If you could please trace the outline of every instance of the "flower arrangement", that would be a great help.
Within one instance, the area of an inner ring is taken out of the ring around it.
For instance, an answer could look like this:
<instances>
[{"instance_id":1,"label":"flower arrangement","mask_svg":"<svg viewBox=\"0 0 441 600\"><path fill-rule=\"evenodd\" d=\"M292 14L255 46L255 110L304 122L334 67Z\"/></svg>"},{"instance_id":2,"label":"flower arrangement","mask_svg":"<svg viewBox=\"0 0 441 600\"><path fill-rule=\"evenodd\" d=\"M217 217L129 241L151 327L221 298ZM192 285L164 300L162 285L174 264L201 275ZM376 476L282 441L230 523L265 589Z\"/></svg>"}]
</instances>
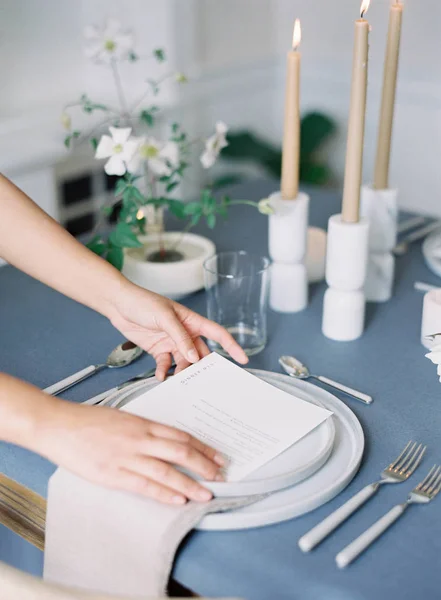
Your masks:
<instances>
[{"instance_id":1,"label":"flower arrangement","mask_svg":"<svg viewBox=\"0 0 441 600\"><path fill-rule=\"evenodd\" d=\"M167 209L185 223L182 231L187 232L203 219L210 229L215 227L218 217L226 217L229 206L247 203L265 214L271 214L271 208L266 200L257 203L246 200L234 200L225 195L220 198L215 197L213 186L205 186L201 191L199 199L186 203L172 196L174 191L179 187L190 164L190 149L199 141L191 139L178 122L170 123L167 140L159 140L150 133L156 124L160 109L156 102L162 83L172 77L179 86L188 82L183 73L168 73L158 80L147 79L145 94L129 103L119 70L122 64L142 60L135 52L133 33L123 29L118 21L109 18L103 27L88 26L85 31L87 57L107 69L112 74L119 102L118 108L94 102L84 93L77 102L65 106L60 120L66 130L65 143L67 148L86 140L92 145L97 160L105 160L104 169L109 176L117 176L114 199L102 209L102 217L98 221L93 237L87 246L119 269L123 267L124 249L143 246L140 236L152 231L163 232L163 210ZM228 145L226 125L219 120L213 134L205 140L200 157L201 164L207 170L214 165L222 149ZM105 118L90 132L83 133L72 127L72 110L76 108L88 114L102 112ZM159 235L159 249L146 260L168 262L182 259L176 247L166 248L163 239ZM110 216L119 202L121 207L115 228L107 237L99 234L104 216ZM164 49L154 49L152 53L154 60L165 64L166 56ZM108 128L108 133L102 133L104 128ZM149 98L151 103L144 105ZM98 139L95 132L101 133Z\"/></svg>"}]
</instances>

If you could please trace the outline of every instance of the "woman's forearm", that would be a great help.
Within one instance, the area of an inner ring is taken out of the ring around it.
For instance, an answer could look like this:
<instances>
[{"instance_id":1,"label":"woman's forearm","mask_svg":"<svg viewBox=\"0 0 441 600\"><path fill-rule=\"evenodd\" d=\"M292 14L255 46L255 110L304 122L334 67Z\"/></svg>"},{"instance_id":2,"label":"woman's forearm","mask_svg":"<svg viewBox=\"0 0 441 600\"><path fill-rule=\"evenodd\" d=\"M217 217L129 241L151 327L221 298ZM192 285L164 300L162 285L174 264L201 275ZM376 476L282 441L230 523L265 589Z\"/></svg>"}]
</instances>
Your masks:
<instances>
[{"instance_id":1,"label":"woman's forearm","mask_svg":"<svg viewBox=\"0 0 441 600\"><path fill-rule=\"evenodd\" d=\"M108 316L111 311L111 300L117 296L125 280L117 270L105 261L94 254L76 240L54 220L43 211L28 197L6 178L0 175L0 256L21 270L62 293Z\"/></svg>"},{"instance_id":2,"label":"woman's forearm","mask_svg":"<svg viewBox=\"0 0 441 600\"><path fill-rule=\"evenodd\" d=\"M0 440L18 445L34 451L38 451L38 443L42 424L48 422L55 406L62 401L47 395L37 388L31 385L6 374L0 373Z\"/></svg>"}]
</instances>

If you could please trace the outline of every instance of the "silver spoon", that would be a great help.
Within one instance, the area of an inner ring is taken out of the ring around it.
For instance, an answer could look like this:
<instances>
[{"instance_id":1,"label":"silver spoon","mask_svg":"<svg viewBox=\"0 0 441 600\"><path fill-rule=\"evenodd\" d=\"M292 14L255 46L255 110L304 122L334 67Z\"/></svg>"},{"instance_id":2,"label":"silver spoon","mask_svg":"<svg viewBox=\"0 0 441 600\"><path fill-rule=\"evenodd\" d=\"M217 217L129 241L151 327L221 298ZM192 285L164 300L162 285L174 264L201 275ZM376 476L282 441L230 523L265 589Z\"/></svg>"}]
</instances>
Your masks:
<instances>
[{"instance_id":1,"label":"silver spoon","mask_svg":"<svg viewBox=\"0 0 441 600\"><path fill-rule=\"evenodd\" d=\"M372 397L349 387L322 376L312 375L306 366L294 357L290 356L281 356L279 359L279 363L288 375L295 378L302 379L308 379L310 378L315 379L348 395L366 404L370 404L374 401Z\"/></svg>"},{"instance_id":2,"label":"silver spoon","mask_svg":"<svg viewBox=\"0 0 441 600\"><path fill-rule=\"evenodd\" d=\"M109 355L105 364L92 365L42 390L51 395L56 395L71 387L77 383L106 368L119 368L124 367L130 364L141 356L144 351L140 348L128 340L115 348Z\"/></svg>"}]
</instances>

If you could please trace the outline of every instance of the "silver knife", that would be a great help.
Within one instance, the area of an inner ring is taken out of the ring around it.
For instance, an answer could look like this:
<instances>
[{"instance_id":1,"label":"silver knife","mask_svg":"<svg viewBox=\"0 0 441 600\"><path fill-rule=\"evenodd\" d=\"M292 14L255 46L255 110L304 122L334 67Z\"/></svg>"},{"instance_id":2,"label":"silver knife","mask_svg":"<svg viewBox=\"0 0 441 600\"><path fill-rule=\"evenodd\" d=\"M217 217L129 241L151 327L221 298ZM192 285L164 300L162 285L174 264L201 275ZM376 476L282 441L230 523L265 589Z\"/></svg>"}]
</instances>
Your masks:
<instances>
[{"instance_id":1,"label":"silver knife","mask_svg":"<svg viewBox=\"0 0 441 600\"><path fill-rule=\"evenodd\" d=\"M107 397L116 392L121 390L135 382L150 378L154 376L156 371L156 366L142 374L133 377L129 379L115 387L105 391L81 403L87 405L96 405L104 401ZM174 361L169 371L176 366L175 365Z\"/></svg>"}]
</instances>

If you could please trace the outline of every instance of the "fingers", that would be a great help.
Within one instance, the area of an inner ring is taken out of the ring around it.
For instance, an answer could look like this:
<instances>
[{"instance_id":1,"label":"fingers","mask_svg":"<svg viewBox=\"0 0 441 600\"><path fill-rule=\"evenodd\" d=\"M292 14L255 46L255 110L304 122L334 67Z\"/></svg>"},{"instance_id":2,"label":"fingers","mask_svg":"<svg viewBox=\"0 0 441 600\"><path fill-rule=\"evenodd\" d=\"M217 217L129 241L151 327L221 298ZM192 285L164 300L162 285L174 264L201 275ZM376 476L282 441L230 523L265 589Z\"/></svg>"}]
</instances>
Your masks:
<instances>
[{"instance_id":1,"label":"fingers","mask_svg":"<svg viewBox=\"0 0 441 600\"><path fill-rule=\"evenodd\" d=\"M236 361L242 364L246 364L249 360L243 349L241 347L228 332L228 331L218 324L211 321L203 317L199 317L201 321L199 326L200 334L209 339L218 342L227 353Z\"/></svg>"},{"instance_id":2,"label":"fingers","mask_svg":"<svg viewBox=\"0 0 441 600\"><path fill-rule=\"evenodd\" d=\"M189 444L195 448L204 455L221 467L225 466L225 461L221 455L214 449L193 437L188 433L168 426L153 422L150 422L148 429L150 435L169 440L173 440L182 444Z\"/></svg>"},{"instance_id":3,"label":"fingers","mask_svg":"<svg viewBox=\"0 0 441 600\"><path fill-rule=\"evenodd\" d=\"M174 311L170 311L165 317L163 322L161 324L164 330L172 339L182 357L190 363L196 363L199 359L199 355L192 339L189 333L181 323L178 318L178 317Z\"/></svg>"},{"instance_id":4,"label":"fingers","mask_svg":"<svg viewBox=\"0 0 441 600\"><path fill-rule=\"evenodd\" d=\"M177 374L185 369L189 366L191 365L191 363L185 359L179 351L173 351L173 356L176 366L174 373L175 374Z\"/></svg>"},{"instance_id":5,"label":"fingers","mask_svg":"<svg viewBox=\"0 0 441 600\"><path fill-rule=\"evenodd\" d=\"M165 494L170 495L170 493L199 502L208 502L212 497L212 493L190 477L179 471L170 464L159 459L143 456L138 456L129 466L129 470L137 474L145 477L146 481L144 488L141 492L161 501ZM173 503L178 502L172 498Z\"/></svg>"},{"instance_id":6,"label":"fingers","mask_svg":"<svg viewBox=\"0 0 441 600\"><path fill-rule=\"evenodd\" d=\"M168 372L171 367L172 363L171 357L169 353L162 353L156 357L156 370L155 374L157 379L160 381L164 381Z\"/></svg>"},{"instance_id":7,"label":"fingers","mask_svg":"<svg viewBox=\"0 0 441 600\"><path fill-rule=\"evenodd\" d=\"M200 357L201 358L202 358L210 354L211 352L206 343L199 337L194 340L195 345Z\"/></svg>"},{"instance_id":8,"label":"fingers","mask_svg":"<svg viewBox=\"0 0 441 600\"><path fill-rule=\"evenodd\" d=\"M146 457L150 457L180 466L210 481L216 480L221 481L222 479L219 473L219 465L213 461L214 453L210 459L211 452L207 450L207 454L203 454L204 448L202 452L192 444L188 443L183 443L167 439L155 437L151 437L146 439L144 444L140 446L139 450ZM172 475L168 468L164 467L162 472Z\"/></svg>"},{"instance_id":9,"label":"fingers","mask_svg":"<svg viewBox=\"0 0 441 600\"><path fill-rule=\"evenodd\" d=\"M186 503L187 497L168 487L150 480L138 472L121 469L118 473L116 488L136 494L139 494L153 499L165 504L182 505Z\"/></svg>"}]
</instances>

